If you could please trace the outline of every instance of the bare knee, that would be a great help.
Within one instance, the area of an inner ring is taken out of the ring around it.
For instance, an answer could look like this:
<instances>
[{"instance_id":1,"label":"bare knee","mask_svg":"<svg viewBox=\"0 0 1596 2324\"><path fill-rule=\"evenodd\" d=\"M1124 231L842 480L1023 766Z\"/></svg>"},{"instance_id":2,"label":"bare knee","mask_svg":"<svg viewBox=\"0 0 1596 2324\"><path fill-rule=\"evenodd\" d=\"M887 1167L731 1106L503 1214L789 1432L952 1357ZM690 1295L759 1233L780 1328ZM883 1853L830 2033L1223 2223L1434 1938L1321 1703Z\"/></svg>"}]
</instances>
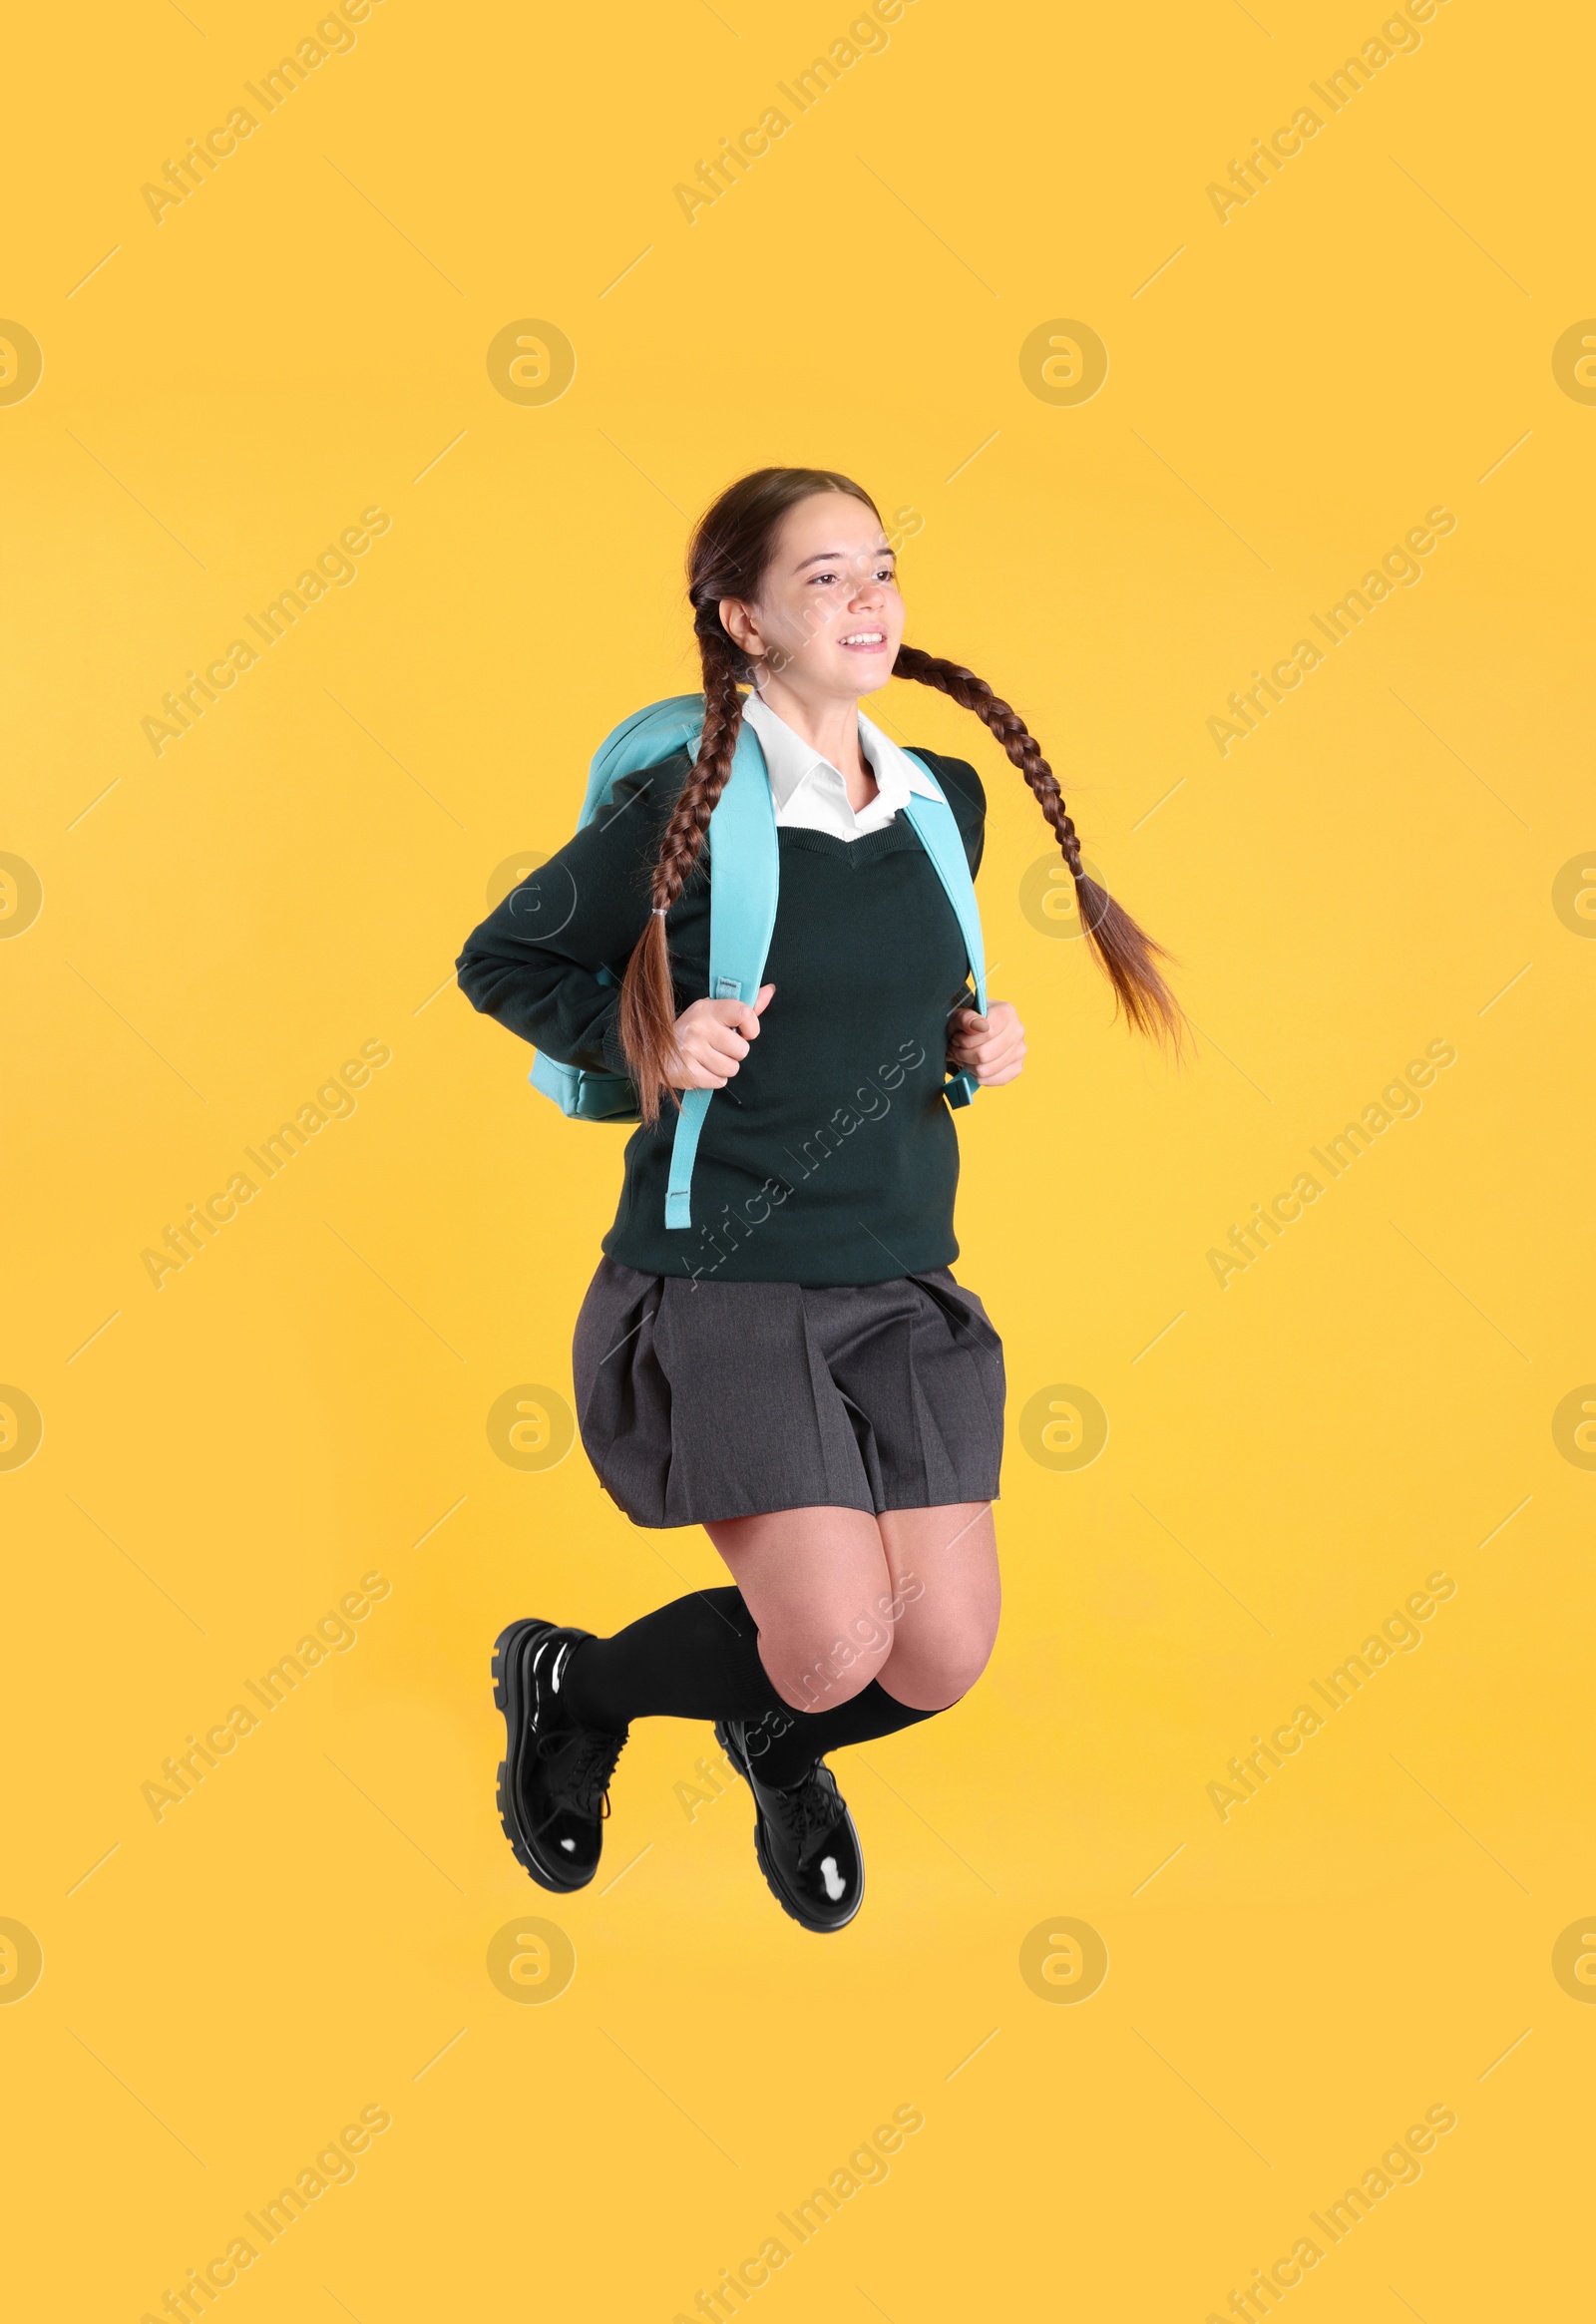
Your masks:
<instances>
[{"instance_id":1,"label":"bare knee","mask_svg":"<svg viewBox=\"0 0 1596 2324\"><path fill-rule=\"evenodd\" d=\"M986 1670L995 1642L997 1623L995 1612L991 1620L980 1614L901 1631L882 1679L887 1691L910 1709L936 1711L951 1707L976 1684Z\"/></svg>"},{"instance_id":2,"label":"bare knee","mask_svg":"<svg viewBox=\"0 0 1596 2324\"><path fill-rule=\"evenodd\" d=\"M837 1708L862 1692L881 1673L891 1648L891 1632L871 1618L828 1613L807 1612L798 1622L774 1635L762 1628L759 1649L768 1675L785 1702L800 1712L817 1713Z\"/></svg>"}]
</instances>

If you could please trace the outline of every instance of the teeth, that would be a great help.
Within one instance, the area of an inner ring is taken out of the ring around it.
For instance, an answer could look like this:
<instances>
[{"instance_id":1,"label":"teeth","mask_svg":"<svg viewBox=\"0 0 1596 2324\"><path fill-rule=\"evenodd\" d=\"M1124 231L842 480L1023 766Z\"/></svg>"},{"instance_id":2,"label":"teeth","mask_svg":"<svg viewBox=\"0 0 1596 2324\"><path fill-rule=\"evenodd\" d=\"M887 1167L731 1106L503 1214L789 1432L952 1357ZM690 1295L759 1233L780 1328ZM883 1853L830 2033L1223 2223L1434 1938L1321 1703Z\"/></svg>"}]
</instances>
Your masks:
<instances>
[{"instance_id":1,"label":"teeth","mask_svg":"<svg viewBox=\"0 0 1596 2324\"><path fill-rule=\"evenodd\" d=\"M865 643L879 643L884 641L884 633L876 631L872 632L857 633L843 638L840 642L846 645Z\"/></svg>"}]
</instances>

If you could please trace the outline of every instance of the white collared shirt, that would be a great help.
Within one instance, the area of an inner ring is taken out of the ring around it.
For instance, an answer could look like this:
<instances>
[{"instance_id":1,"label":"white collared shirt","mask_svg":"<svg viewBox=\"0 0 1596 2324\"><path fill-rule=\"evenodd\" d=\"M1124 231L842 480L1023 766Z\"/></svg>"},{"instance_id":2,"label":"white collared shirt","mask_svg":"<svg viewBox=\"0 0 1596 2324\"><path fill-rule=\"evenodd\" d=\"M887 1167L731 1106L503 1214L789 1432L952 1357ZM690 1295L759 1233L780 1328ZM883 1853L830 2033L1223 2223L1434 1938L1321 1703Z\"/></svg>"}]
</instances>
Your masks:
<instances>
[{"instance_id":1,"label":"white collared shirt","mask_svg":"<svg viewBox=\"0 0 1596 2324\"><path fill-rule=\"evenodd\" d=\"M844 775L753 692L748 693L742 713L763 748L778 826L810 828L849 841L888 826L913 793L933 797L940 795L925 770L860 711L858 718L860 748L879 785L876 796L857 814L850 804Z\"/></svg>"}]
</instances>

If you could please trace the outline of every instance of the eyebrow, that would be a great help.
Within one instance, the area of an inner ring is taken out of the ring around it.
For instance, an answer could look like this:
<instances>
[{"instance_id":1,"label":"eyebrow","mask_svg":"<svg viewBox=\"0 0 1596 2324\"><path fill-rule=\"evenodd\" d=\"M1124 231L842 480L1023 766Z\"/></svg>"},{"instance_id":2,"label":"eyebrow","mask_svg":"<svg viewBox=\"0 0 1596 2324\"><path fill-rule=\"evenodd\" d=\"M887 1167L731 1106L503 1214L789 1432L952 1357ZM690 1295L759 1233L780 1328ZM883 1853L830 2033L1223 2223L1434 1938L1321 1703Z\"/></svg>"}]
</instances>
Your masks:
<instances>
[{"instance_id":1,"label":"eyebrow","mask_svg":"<svg viewBox=\"0 0 1596 2324\"><path fill-rule=\"evenodd\" d=\"M849 553L844 551L818 553L801 562L795 571L802 571L809 565L817 562L840 563L847 561ZM896 556L890 545L884 543L881 547L868 553L871 559Z\"/></svg>"}]
</instances>

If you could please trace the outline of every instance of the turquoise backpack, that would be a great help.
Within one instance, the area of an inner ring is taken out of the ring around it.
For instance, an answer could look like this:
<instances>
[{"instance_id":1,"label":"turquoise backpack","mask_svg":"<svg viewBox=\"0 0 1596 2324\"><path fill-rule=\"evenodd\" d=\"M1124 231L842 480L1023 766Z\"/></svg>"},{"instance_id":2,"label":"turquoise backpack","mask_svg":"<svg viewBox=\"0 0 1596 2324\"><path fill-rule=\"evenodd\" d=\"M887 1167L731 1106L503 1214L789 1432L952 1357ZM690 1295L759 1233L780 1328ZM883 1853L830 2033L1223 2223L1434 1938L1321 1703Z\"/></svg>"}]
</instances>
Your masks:
<instances>
[{"instance_id":1,"label":"turquoise backpack","mask_svg":"<svg viewBox=\"0 0 1596 2324\"><path fill-rule=\"evenodd\" d=\"M711 851L709 991L711 997L754 1000L760 986L778 905L779 858L774 811L762 748L746 722L740 728L731 774L709 821L708 836ZM606 737L593 759L579 829L594 820L619 778L659 765L683 745L695 754L705 712L702 694L686 694L657 702L629 716ZM927 852L961 923L980 1012L987 1009L985 956L979 911L958 824L939 787L935 798L912 794L905 812ZM639 1118L635 1089L627 1077L564 1065L541 1051L528 1078L569 1116L587 1120L634 1121ZM666 1230L689 1228L692 1169L711 1090L681 1092L665 1205ZM952 1106L969 1105L979 1085L967 1068L948 1078L943 1091ZM599 968L600 981L615 982L610 970Z\"/></svg>"}]
</instances>

